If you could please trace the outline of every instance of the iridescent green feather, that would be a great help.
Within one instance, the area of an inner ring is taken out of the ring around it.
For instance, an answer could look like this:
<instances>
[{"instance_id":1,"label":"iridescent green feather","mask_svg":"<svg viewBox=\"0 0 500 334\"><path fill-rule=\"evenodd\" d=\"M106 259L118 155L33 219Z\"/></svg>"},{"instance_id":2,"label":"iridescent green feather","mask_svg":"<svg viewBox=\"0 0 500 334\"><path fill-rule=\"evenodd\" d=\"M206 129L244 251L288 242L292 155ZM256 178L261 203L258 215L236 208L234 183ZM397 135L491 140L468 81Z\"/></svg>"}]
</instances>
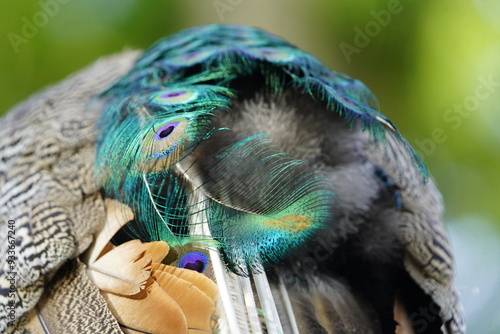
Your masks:
<instances>
[{"instance_id":1,"label":"iridescent green feather","mask_svg":"<svg viewBox=\"0 0 500 334\"><path fill-rule=\"evenodd\" d=\"M147 90L141 90L135 93L117 96L108 103L98 124L102 132L97 145L98 151L96 159L97 175L106 188L115 191L119 191L123 178L169 169L202 140L211 129L211 117L217 108L225 109L229 107L230 98L233 94L227 89L222 87L202 85L183 86L179 85L173 85L168 88L159 91ZM172 123L173 133L168 133L171 145L163 145L164 139L158 137L162 135L163 128Z\"/></svg>"},{"instance_id":2,"label":"iridescent green feather","mask_svg":"<svg viewBox=\"0 0 500 334\"><path fill-rule=\"evenodd\" d=\"M232 94L227 88L203 85L184 86L172 85L171 87L158 91L146 90L115 97L109 101L98 124L101 131L96 159L96 175L108 196L115 198L132 207L136 220L141 222L132 234L146 241L162 239L174 246L191 241L187 235L174 234L171 230L178 230L187 223L191 211L185 206L187 194L185 187L181 186L177 175L173 175L172 167L191 151L212 131L211 120L214 110L227 108Z\"/></svg>"},{"instance_id":3,"label":"iridescent green feather","mask_svg":"<svg viewBox=\"0 0 500 334\"><path fill-rule=\"evenodd\" d=\"M212 177L204 183L203 190L210 199L208 214L212 234L223 246L223 254L229 269L244 274L264 268L271 264L282 262L323 226L331 217L331 210L334 198L333 188L326 176L309 168L305 163L277 150L270 140L265 135L255 135L239 141L223 150L212 159L205 159L199 168Z\"/></svg>"},{"instance_id":4,"label":"iridescent green feather","mask_svg":"<svg viewBox=\"0 0 500 334\"><path fill-rule=\"evenodd\" d=\"M367 87L359 81L332 71L309 54L294 47L282 39L252 27L231 25L209 25L184 31L159 41L144 53L132 70L101 96L108 102L99 123L100 136L97 148L96 173L108 196L116 198L131 206L136 216L137 227L130 232L147 240L163 239L171 243L182 244L191 240L186 227L198 206L204 206L209 226L231 269L243 273L282 261L329 220L333 191L328 179L310 170L301 162L273 148L272 144L259 136L227 141L227 146L202 165L198 160L180 168L199 145L210 142L225 130L212 127L214 113L231 109L232 101L238 99L238 88L242 81L250 82L264 90L271 96L278 96L288 89L304 93L325 104L326 108L343 116L350 126L359 122L381 145L388 134L404 143L424 177L428 174L425 166L391 121L379 112L376 99ZM208 198L206 203L190 203L192 191L202 191Z\"/></svg>"},{"instance_id":5,"label":"iridescent green feather","mask_svg":"<svg viewBox=\"0 0 500 334\"><path fill-rule=\"evenodd\" d=\"M172 82L191 84L208 83L230 87L233 80L256 73L264 75L269 90L280 93L286 88L291 87L307 93L313 98L325 102L328 108L344 116L350 126L359 120L362 128L368 130L376 141L383 140L386 135L394 136L406 146L415 164L426 179L427 170L421 159L401 135L394 124L378 111L378 103L371 91L361 82L331 70L309 54L296 48L280 38L256 28L234 25L207 25L186 30L156 42L138 61L133 70L113 87L110 92L134 90L167 85Z\"/></svg>"}]
</instances>

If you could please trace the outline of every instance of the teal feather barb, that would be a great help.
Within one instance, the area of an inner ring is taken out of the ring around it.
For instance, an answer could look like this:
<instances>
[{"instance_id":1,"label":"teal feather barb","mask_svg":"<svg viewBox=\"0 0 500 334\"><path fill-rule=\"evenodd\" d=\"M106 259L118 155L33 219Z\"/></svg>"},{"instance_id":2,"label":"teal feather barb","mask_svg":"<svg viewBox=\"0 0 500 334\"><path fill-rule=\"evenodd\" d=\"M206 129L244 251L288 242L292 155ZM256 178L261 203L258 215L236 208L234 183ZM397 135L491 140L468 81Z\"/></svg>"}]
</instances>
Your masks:
<instances>
[{"instance_id":1,"label":"teal feather barb","mask_svg":"<svg viewBox=\"0 0 500 334\"><path fill-rule=\"evenodd\" d=\"M331 218L331 210L333 198L333 188L327 178L318 172L310 169L305 163L277 150L267 136L261 134L248 137L233 144L229 144L227 131L216 134L203 145L209 146L222 141L227 141L227 145L216 154L199 158L186 173L195 183L201 183L195 178L208 174L210 178L204 178L203 191L209 199L207 212L208 220L212 234L226 249L223 253L229 268L236 272L245 273L250 268L254 271L260 271L265 264L280 263L294 250L307 240Z\"/></svg>"},{"instance_id":2,"label":"teal feather barb","mask_svg":"<svg viewBox=\"0 0 500 334\"><path fill-rule=\"evenodd\" d=\"M302 162L276 150L265 138L255 137L224 140L227 145L215 151L211 159L204 159L195 153L201 145L206 148L211 138L224 135L226 129L214 126L213 119L221 112L231 110L232 103L241 97L240 85L253 85L255 90L264 89L271 95L279 95L288 90L297 91L325 104L328 109L343 116L349 125L357 123L372 134L375 141L383 141L386 135L394 136L405 145L425 178L428 174L424 164L389 119L377 111L378 104L370 90L361 82L330 70L311 55L294 47L281 38L252 27L232 25L209 25L183 31L157 42L142 55L131 71L100 96L107 103L98 125L99 137L96 156L96 174L107 196L116 198L132 207L137 222L128 232L143 239L162 239L174 245L181 245L197 239L187 232L199 205L203 205L212 235L218 242L230 268L242 273L282 261L330 219L330 205L333 200L333 189L328 179L309 169ZM198 190L206 196L203 203L192 203Z\"/></svg>"}]
</instances>

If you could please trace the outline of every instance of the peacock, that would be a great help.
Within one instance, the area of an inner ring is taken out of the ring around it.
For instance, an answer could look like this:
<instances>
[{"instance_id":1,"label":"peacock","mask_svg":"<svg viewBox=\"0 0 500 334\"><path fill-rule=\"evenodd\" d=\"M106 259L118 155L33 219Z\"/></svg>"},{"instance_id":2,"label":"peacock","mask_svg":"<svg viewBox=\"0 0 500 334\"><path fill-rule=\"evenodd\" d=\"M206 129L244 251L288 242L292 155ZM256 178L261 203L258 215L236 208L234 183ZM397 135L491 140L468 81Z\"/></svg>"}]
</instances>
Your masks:
<instances>
[{"instance_id":1,"label":"peacock","mask_svg":"<svg viewBox=\"0 0 500 334\"><path fill-rule=\"evenodd\" d=\"M443 223L443 200L424 164L393 123L379 111L377 99L363 83L328 68L312 55L261 29L247 26L215 24L191 28L160 40L145 51L128 51L107 57L16 106L0 122L0 195L2 254L0 266L1 332L73 333L466 333L455 283L452 252Z\"/></svg>"}]
</instances>

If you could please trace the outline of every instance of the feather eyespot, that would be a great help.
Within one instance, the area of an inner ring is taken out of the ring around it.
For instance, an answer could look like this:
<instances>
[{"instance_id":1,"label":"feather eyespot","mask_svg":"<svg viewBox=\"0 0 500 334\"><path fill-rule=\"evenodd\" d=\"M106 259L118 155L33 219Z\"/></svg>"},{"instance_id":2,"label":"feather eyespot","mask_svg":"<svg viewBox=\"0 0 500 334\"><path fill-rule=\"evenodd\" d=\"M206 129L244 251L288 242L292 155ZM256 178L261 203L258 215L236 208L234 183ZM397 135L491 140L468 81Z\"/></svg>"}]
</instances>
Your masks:
<instances>
[{"instance_id":1,"label":"feather eyespot","mask_svg":"<svg viewBox=\"0 0 500 334\"><path fill-rule=\"evenodd\" d=\"M207 266L208 262L208 256L205 254L201 252L191 252L182 256L179 261L178 266L178 267L197 271L198 272L203 273L205 270Z\"/></svg>"},{"instance_id":2,"label":"feather eyespot","mask_svg":"<svg viewBox=\"0 0 500 334\"><path fill-rule=\"evenodd\" d=\"M170 118L170 119L156 126L152 129L150 131L142 141L142 150L146 156L156 159L164 158L171 155L174 152L180 152L188 139L187 131L189 123L188 119L184 118L176 118L174 119Z\"/></svg>"},{"instance_id":3,"label":"feather eyespot","mask_svg":"<svg viewBox=\"0 0 500 334\"><path fill-rule=\"evenodd\" d=\"M169 105L184 104L194 100L198 97L198 93L191 89L171 89L173 90L161 91L153 95L152 101L158 104L165 105Z\"/></svg>"},{"instance_id":4,"label":"feather eyespot","mask_svg":"<svg viewBox=\"0 0 500 334\"><path fill-rule=\"evenodd\" d=\"M158 130L156 132L153 139L156 141L165 139L166 138L172 134L179 124L181 122L177 121L175 122L171 122L163 126Z\"/></svg>"}]
</instances>

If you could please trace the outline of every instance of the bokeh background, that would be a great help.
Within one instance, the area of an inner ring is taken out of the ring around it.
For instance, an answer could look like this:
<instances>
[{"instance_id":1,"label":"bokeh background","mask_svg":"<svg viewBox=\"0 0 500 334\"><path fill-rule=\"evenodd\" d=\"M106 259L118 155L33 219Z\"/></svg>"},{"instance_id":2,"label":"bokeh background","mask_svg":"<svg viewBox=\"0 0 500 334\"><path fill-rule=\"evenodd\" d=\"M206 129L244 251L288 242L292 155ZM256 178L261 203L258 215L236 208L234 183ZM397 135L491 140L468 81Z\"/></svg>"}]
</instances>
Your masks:
<instances>
[{"instance_id":1,"label":"bokeh background","mask_svg":"<svg viewBox=\"0 0 500 334\"><path fill-rule=\"evenodd\" d=\"M469 333L500 333L500 205L499 200L500 176L500 1L494 0L436 0L432 1L386 0L329 1L319 0L300 1L278 0L191 0L177 1L155 0L21 0L17 1L0 1L0 114L42 87L54 83L101 56L130 48L145 48L159 38L187 27L209 23L243 23L265 28L313 54L332 68L361 80L371 88L379 99L381 110L395 122L409 141L421 154L443 193L447 208L446 219L456 257L459 290L463 301Z\"/></svg>"}]
</instances>

